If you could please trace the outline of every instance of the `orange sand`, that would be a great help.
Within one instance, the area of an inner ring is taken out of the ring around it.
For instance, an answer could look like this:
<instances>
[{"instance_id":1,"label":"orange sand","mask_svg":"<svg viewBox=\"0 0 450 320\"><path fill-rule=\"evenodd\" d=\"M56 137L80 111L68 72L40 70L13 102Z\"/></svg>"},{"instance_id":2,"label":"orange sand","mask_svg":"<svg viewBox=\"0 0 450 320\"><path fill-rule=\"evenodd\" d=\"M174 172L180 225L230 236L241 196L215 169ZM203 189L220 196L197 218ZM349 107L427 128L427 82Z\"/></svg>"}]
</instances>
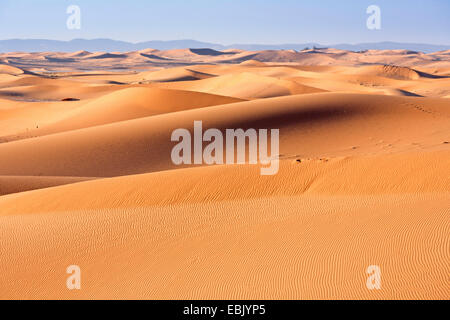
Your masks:
<instances>
[{"instance_id":1,"label":"orange sand","mask_svg":"<svg viewBox=\"0 0 450 320\"><path fill-rule=\"evenodd\" d=\"M179 50L146 50L121 54L80 52L72 53L0 53L0 123L0 299L430 299L449 299L448 275L450 270L450 60L447 52L424 54L398 50L357 53L331 49L311 51L248 51ZM204 128L280 128L280 169L276 176L260 176L260 165L175 166L170 159L172 130L179 128L192 128L194 120L202 120ZM77 264L82 270L82 290L66 289L66 267ZM368 290L366 268L371 265L381 266L382 290ZM111 72L118 63L128 71Z\"/></svg>"}]
</instances>

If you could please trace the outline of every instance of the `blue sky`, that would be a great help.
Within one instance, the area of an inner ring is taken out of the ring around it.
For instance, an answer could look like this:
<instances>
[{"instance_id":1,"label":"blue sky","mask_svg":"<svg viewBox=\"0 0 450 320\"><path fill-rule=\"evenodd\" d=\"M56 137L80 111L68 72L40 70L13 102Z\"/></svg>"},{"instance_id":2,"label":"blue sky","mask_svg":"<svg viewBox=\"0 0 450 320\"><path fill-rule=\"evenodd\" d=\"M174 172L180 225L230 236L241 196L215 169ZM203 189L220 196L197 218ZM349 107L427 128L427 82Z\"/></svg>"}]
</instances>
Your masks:
<instances>
[{"instance_id":1,"label":"blue sky","mask_svg":"<svg viewBox=\"0 0 450 320\"><path fill-rule=\"evenodd\" d=\"M39 38L65 40L76 38L108 38L133 42L152 40L167 40L190 39L225 44L248 43L273 44L315 42L326 44L372 42L384 41L413 42L450 45L450 0L249 0L74 0L0 0L0 39L23 38ZM367 30L366 25L366 8L373 3L381 8L382 24L381 30ZM81 30L69 30L66 26L67 15L66 8L73 3L81 8Z\"/></svg>"}]
</instances>

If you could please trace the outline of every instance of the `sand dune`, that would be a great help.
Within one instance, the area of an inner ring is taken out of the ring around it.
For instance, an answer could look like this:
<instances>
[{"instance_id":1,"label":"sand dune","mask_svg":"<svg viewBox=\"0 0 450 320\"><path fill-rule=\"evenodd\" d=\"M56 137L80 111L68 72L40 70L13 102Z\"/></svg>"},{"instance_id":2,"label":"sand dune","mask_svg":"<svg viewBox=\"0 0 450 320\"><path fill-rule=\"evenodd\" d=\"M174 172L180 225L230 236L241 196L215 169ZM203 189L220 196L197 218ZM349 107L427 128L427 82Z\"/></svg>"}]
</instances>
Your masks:
<instances>
[{"instance_id":1,"label":"sand dune","mask_svg":"<svg viewBox=\"0 0 450 320\"><path fill-rule=\"evenodd\" d=\"M80 50L82 51L78 51L68 54L67 57L83 57L87 56L92 55L92 53L84 50Z\"/></svg>"},{"instance_id":2,"label":"sand dune","mask_svg":"<svg viewBox=\"0 0 450 320\"><path fill-rule=\"evenodd\" d=\"M94 181L0 198L3 225L2 248L7 248L7 258L0 262L3 278L16 281L1 281L0 297L19 298L26 292L27 297L60 298L147 298L154 299L203 298L241 299L250 298L307 299L316 298L376 299L445 298L448 294L445 270L449 256L445 249L448 231L449 180L439 181L439 176L448 165L449 153L416 154L344 160L328 163L297 164L293 161L284 161L278 176L266 179L259 189L250 187L261 177L255 167L210 167ZM90 280L79 293L72 293L58 286L58 276L52 270L63 270L75 262L89 273ZM365 289L365 268L372 263L384 266L383 284L387 287L378 293ZM14 253L19 243L26 257L33 261L33 268L24 269L23 264ZM23 223L30 230L25 237L15 231ZM48 220L52 221L53 232L40 232ZM7 261L16 261L17 269L11 270ZM401 170L397 180L390 179L397 170ZM436 160L444 162L441 167L434 167ZM329 195L330 186L334 187L333 197ZM47 246L36 246L36 239ZM410 174L425 169L422 175ZM343 171L330 176L338 168ZM95 193L85 191L96 189Z\"/></svg>"},{"instance_id":3,"label":"sand dune","mask_svg":"<svg viewBox=\"0 0 450 320\"><path fill-rule=\"evenodd\" d=\"M141 208L2 217L3 228L1 242L5 255L1 262L0 294L1 298L45 298L80 299L84 298L211 299L409 299L444 299L448 298L447 273L448 263L447 240L445 236L448 232L448 196L399 196L348 197L272 198L255 201L234 201L221 204L186 205L154 208ZM66 267L76 263L82 268L84 280L81 291L70 291L60 284ZM365 286L367 265L382 265L382 291L369 291ZM15 231L27 227L27 237Z\"/></svg>"},{"instance_id":4,"label":"sand dune","mask_svg":"<svg viewBox=\"0 0 450 320\"><path fill-rule=\"evenodd\" d=\"M0 60L21 68L23 67L30 71L37 70L44 70L54 72L66 72L71 69L83 72L87 70L147 70L153 67L166 67L187 66L195 63L230 64L236 64L248 61L255 61L273 64L287 64L307 66L353 66L376 65L394 65L403 67L422 68L449 68L448 53L444 51L426 54L418 52L403 50L371 50L360 52L356 52L326 48L318 48L299 51L289 50L279 50L249 51L233 49L221 51L206 49L194 49L160 50L150 49L120 53L96 52L92 53L84 51L69 53L40 52L32 53L0 53Z\"/></svg>"},{"instance_id":5,"label":"sand dune","mask_svg":"<svg viewBox=\"0 0 450 320\"><path fill-rule=\"evenodd\" d=\"M17 101L13 101L5 99L0 99L0 142L10 141L20 137L19 135L33 130L40 126L44 126L59 121L65 117L67 113L77 108L82 104L78 101L74 102L39 102Z\"/></svg>"},{"instance_id":6,"label":"sand dune","mask_svg":"<svg viewBox=\"0 0 450 320\"><path fill-rule=\"evenodd\" d=\"M26 140L0 144L0 175L84 176L106 177L164 170L176 167L171 163L170 152L174 144L169 142L172 131L178 128L192 129L195 120L202 120L205 128L278 128L283 132L280 143L280 151L282 155L300 155L304 157L331 156L366 153L389 153L417 149L437 149L447 146L442 143L448 140L450 111L447 99L438 99L434 100L414 98L367 95L363 97L359 95L326 93L322 94L301 95L244 102L148 117L48 136ZM420 120L421 130L410 131L409 129ZM329 137L333 137L333 146L329 145ZM362 105L361 98L366 102Z\"/></svg>"},{"instance_id":7,"label":"sand dune","mask_svg":"<svg viewBox=\"0 0 450 320\"><path fill-rule=\"evenodd\" d=\"M193 204L213 203L227 201L308 195L318 195L349 196L407 194L444 194L450 192L450 176L441 176L450 165L450 152L446 150L426 152L409 152L402 154L381 155L358 157L344 157L313 159L303 159L295 157L281 161L279 174L272 177L261 178L258 165L233 165L211 166L166 171L108 179L104 179L44 190L38 190L30 193L6 196L0 199L1 216L17 215L23 213L43 213L141 207L164 206L189 203ZM254 182L264 178L264 184L256 188L252 187ZM96 190L95 194L84 191L86 190ZM78 197L82 197L83 201L73 201ZM60 199L57 203L51 199ZM197 190L193 194L190 190ZM287 180L291 183L285 185Z\"/></svg>"},{"instance_id":8,"label":"sand dune","mask_svg":"<svg viewBox=\"0 0 450 320\"><path fill-rule=\"evenodd\" d=\"M268 66L263 62L262 62L255 60L248 60L241 63L242 66L252 66L259 67Z\"/></svg>"},{"instance_id":9,"label":"sand dune","mask_svg":"<svg viewBox=\"0 0 450 320\"><path fill-rule=\"evenodd\" d=\"M85 86L76 81L64 79L55 79L33 76L25 76L10 82L0 84L0 97L16 100L35 101L58 101L65 98L71 97L76 98L85 99L97 97L108 91L114 91L118 88L111 85Z\"/></svg>"},{"instance_id":10,"label":"sand dune","mask_svg":"<svg viewBox=\"0 0 450 320\"><path fill-rule=\"evenodd\" d=\"M0 176L0 196L10 194L19 193L32 190L41 189L57 186L75 183L88 180L95 178L71 177L56 177L34 176Z\"/></svg>"},{"instance_id":11,"label":"sand dune","mask_svg":"<svg viewBox=\"0 0 450 320\"><path fill-rule=\"evenodd\" d=\"M181 68L174 68L169 70L165 70L143 73L139 75L142 76L142 80L156 82L168 82L185 81L205 79L212 77L212 75L195 71L183 67Z\"/></svg>"},{"instance_id":12,"label":"sand dune","mask_svg":"<svg viewBox=\"0 0 450 320\"><path fill-rule=\"evenodd\" d=\"M256 99L308 93L324 92L324 90L319 89L300 84L293 81L276 79L276 78L257 75L247 72L225 75L194 82L165 85L164 87L177 89L182 88L193 91L202 92L246 99Z\"/></svg>"},{"instance_id":13,"label":"sand dune","mask_svg":"<svg viewBox=\"0 0 450 320\"><path fill-rule=\"evenodd\" d=\"M243 101L239 99L194 92L141 87L132 87L113 92L92 100L75 108L66 109L65 114L59 114L57 119L52 122L43 124L38 128L34 128L24 131L16 130L15 135L4 137L4 139L10 141L40 136L103 125L118 122L147 117L160 114L224 104ZM46 121L51 117L47 117Z\"/></svg>"},{"instance_id":14,"label":"sand dune","mask_svg":"<svg viewBox=\"0 0 450 320\"><path fill-rule=\"evenodd\" d=\"M12 66L1 64L0 65L0 74L14 75L12 76L14 76L23 74L24 72L23 70Z\"/></svg>"},{"instance_id":15,"label":"sand dune","mask_svg":"<svg viewBox=\"0 0 450 320\"><path fill-rule=\"evenodd\" d=\"M362 67L357 70L356 74L371 75L379 76L396 79L405 80L416 80L420 78L420 74L416 71L409 68L385 65L383 66L376 66Z\"/></svg>"},{"instance_id":16,"label":"sand dune","mask_svg":"<svg viewBox=\"0 0 450 320\"><path fill-rule=\"evenodd\" d=\"M216 50L206 49L161 50L149 49L134 52L0 53L0 299L121 299L447 299L450 294L448 286L450 182L450 61L448 52L425 53L400 50L352 52L330 48L274 51ZM279 170L275 176L260 176L261 165L174 165L171 158L173 129L185 128L192 132L194 121L201 121L204 129L280 129ZM82 290L69 291L65 285L68 265L79 265L82 271ZM368 290L366 268L371 265L379 265L382 271L382 290Z\"/></svg>"}]
</instances>

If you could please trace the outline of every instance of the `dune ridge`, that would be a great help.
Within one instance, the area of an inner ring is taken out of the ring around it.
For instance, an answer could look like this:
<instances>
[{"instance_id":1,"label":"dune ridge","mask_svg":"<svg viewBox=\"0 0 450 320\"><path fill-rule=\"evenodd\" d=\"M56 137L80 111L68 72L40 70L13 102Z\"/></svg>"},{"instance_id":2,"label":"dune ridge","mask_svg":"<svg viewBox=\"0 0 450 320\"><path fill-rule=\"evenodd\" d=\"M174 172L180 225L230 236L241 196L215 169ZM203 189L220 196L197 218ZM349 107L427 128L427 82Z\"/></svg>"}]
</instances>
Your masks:
<instances>
[{"instance_id":1,"label":"dune ridge","mask_svg":"<svg viewBox=\"0 0 450 320\"><path fill-rule=\"evenodd\" d=\"M192 130L194 121L201 119L205 128L279 128L283 133L280 143L280 154L304 157L324 157L348 155L362 153L391 153L424 148L437 149L447 147L444 143L448 137L450 109L443 107L449 104L446 100L438 99L432 103L430 99L425 99L416 104L417 98L366 95L364 105L360 104L361 95L348 94L320 93L322 94L300 95L235 103L141 118L46 136L0 144L0 174L5 175L89 176L108 177L157 171L179 168L172 163L170 156L174 144L170 141L172 131L179 128L186 128ZM423 131L412 131L408 129L420 119ZM334 136L335 140L331 148L328 142L329 136ZM362 133L355 137L355 130Z\"/></svg>"},{"instance_id":2,"label":"dune ridge","mask_svg":"<svg viewBox=\"0 0 450 320\"><path fill-rule=\"evenodd\" d=\"M98 180L24 194L12 195L0 198L1 216L15 214L29 211L35 213L70 211L97 209L160 206L188 203L203 203L276 197L308 195L351 195L355 196L388 194L445 194L450 192L450 176L440 177L450 165L449 150L423 153L411 152L402 154L348 158L310 159L299 162L295 159L281 160L279 173L273 177L263 178L262 184L255 188L254 181L260 179L259 165L235 165L211 166L173 170ZM96 190L96 193L86 193L85 190ZM49 199L62 199L55 203ZM117 196L110 199L112 193ZM290 181L289 185L285 186L286 181ZM74 199L83 198L81 202ZM423 173L418 176L415 172Z\"/></svg>"}]
</instances>

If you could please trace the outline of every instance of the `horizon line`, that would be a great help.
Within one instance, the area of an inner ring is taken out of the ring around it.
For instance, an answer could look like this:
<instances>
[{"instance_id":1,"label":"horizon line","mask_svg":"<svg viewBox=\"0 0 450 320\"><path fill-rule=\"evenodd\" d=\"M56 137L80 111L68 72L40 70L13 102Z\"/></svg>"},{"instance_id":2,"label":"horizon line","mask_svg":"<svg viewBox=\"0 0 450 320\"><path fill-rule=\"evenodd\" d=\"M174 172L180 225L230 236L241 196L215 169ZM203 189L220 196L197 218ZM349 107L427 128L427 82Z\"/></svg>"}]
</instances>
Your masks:
<instances>
[{"instance_id":1,"label":"horizon line","mask_svg":"<svg viewBox=\"0 0 450 320\"><path fill-rule=\"evenodd\" d=\"M115 39L111 38L73 38L69 40L54 39L46 38L10 38L6 39L0 39L0 41L14 41L18 40L20 41L39 40L50 41L69 42L77 40L93 41L98 40L107 40L120 42L124 42L130 44L140 44L148 42L163 42L186 41L191 41L205 43L227 47L234 45L260 45L271 46L290 45L313 44L327 46L331 47L337 45L352 45L373 44L390 43L410 45L415 45L419 44L421 45L444 46L450 46L450 44L437 43L419 42L405 42L389 40L384 41L366 42L339 42L331 44L327 44L313 41L297 42L275 43L239 43L225 44L214 42L192 39L184 38L186 39L177 39L165 40L155 39L135 42L131 41Z\"/></svg>"}]
</instances>

